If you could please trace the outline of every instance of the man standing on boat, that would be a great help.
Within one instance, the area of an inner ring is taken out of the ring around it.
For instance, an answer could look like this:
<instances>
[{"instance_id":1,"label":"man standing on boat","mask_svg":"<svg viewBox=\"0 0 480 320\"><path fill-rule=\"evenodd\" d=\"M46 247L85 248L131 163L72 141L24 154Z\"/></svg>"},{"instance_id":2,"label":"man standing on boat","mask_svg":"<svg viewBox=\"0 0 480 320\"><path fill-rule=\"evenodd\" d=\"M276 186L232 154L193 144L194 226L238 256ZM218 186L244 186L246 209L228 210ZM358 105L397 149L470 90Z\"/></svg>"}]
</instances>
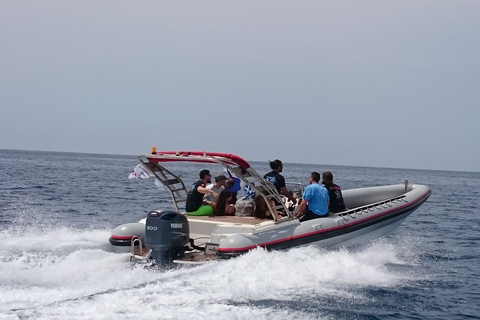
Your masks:
<instances>
[{"instance_id":1,"label":"man standing on boat","mask_svg":"<svg viewBox=\"0 0 480 320\"><path fill-rule=\"evenodd\" d=\"M197 182L192 185L188 193L186 203L186 208L187 214L200 216L201 215L213 215L213 208L209 205L203 203L204 195L208 194L212 194L216 198L218 198L218 193L210 189L205 188L207 184L211 183L211 175L209 170L204 169L199 173L200 178Z\"/></svg>"},{"instance_id":2,"label":"man standing on boat","mask_svg":"<svg viewBox=\"0 0 480 320\"><path fill-rule=\"evenodd\" d=\"M264 179L273 183L279 193L282 194L295 204L296 204L296 200L288 190L286 187L285 179L280 173L283 169L283 163L279 160L277 159L273 161L270 161L270 166L272 170L272 171L266 174L265 173Z\"/></svg>"},{"instance_id":3,"label":"man standing on boat","mask_svg":"<svg viewBox=\"0 0 480 320\"><path fill-rule=\"evenodd\" d=\"M302 199L297 212L296 215L301 222L322 217L328 216L329 210L328 208L330 199L328 191L323 185L319 184L320 178L320 174L317 172L312 172L309 178L310 184L305 188ZM305 211L306 207L308 209Z\"/></svg>"}]
</instances>

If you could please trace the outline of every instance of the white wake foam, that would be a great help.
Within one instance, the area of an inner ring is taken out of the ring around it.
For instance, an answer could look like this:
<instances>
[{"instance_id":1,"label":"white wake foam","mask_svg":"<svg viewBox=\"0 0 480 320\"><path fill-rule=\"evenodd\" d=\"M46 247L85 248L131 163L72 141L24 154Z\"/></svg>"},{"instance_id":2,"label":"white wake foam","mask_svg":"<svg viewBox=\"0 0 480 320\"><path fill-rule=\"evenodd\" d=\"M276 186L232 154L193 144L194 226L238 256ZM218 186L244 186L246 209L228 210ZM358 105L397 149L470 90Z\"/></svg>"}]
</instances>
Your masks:
<instances>
[{"instance_id":1,"label":"white wake foam","mask_svg":"<svg viewBox=\"0 0 480 320\"><path fill-rule=\"evenodd\" d=\"M94 319L119 318L123 319L180 318L203 319L247 318L266 319L306 319L312 315L288 306L311 297L324 297L360 300L365 299L361 289L368 287L393 287L413 279L416 275L396 266L409 265L413 263L407 254L398 247L383 241L356 252L342 251L327 251L312 247L303 247L280 252L270 252L260 249L254 250L238 258L197 266L161 271L132 266L128 254L116 254L111 251L108 244L109 230L80 230L59 227L49 230L28 230L22 235L16 230L5 230L0 233L4 243L0 250L0 314L8 318L25 317L56 319Z\"/></svg>"}]
</instances>

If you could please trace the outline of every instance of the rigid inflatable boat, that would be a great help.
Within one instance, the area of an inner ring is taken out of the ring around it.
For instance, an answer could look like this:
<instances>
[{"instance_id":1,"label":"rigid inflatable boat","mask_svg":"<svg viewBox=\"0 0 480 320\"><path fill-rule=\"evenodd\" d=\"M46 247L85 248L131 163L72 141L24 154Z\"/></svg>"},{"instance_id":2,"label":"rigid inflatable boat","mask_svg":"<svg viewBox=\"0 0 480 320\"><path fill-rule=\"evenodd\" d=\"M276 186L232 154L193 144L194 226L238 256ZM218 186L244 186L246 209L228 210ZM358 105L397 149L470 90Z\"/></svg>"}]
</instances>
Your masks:
<instances>
[{"instance_id":1,"label":"rigid inflatable boat","mask_svg":"<svg viewBox=\"0 0 480 320\"><path fill-rule=\"evenodd\" d=\"M282 250L298 246L311 245L328 248L349 247L361 244L382 236L394 230L413 212L425 202L432 192L427 186L405 182L400 184L341 190L347 210L337 213L331 213L326 217L301 222L296 218L294 213L302 197L303 188L302 184L286 184L297 199L297 203L291 203L269 182L264 180L244 159L232 154L201 152L154 151L150 154L139 156L140 165L146 176L154 177L170 193L173 203L173 210L154 210L148 213L147 217L138 222L121 225L114 229L110 238L110 242L116 252L131 252L131 260L142 259L160 264L183 263L202 263L209 260L235 257L255 248L260 247L270 250ZM231 173L258 196L263 197L270 212L279 212L283 215L272 215L272 219L259 219L252 216L192 216L182 212L187 198L188 190L179 175L166 168L168 162L205 163L218 164Z\"/></svg>"}]
</instances>

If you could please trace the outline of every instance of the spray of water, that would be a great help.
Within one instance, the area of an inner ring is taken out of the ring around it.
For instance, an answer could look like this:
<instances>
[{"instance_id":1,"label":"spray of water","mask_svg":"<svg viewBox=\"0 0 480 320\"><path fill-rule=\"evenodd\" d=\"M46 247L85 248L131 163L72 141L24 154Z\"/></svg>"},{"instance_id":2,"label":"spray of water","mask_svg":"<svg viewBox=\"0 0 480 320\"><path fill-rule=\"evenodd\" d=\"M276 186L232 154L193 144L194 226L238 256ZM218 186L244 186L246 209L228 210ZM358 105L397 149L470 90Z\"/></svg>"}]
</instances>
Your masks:
<instances>
[{"instance_id":1,"label":"spray of water","mask_svg":"<svg viewBox=\"0 0 480 320\"><path fill-rule=\"evenodd\" d=\"M222 319L227 318L288 319L311 318L312 312L306 313L295 305L312 297L358 301L366 300L362 289L370 287L393 287L413 279L416 275L408 271L408 266L414 263L405 253L411 249L402 250L387 241L377 243L353 252L345 250L329 251L313 247L294 248L288 251L268 252L259 248L237 258L193 267L184 267L165 270L152 269L130 263L128 254L114 254L108 244L109 230L80 230L58 227L24 230L8 229L0 232L3 245L0 250L0 316L13 317L61 319L68 315L70 319L121 318L165 318Z\"/></svg>"}]
</instances>

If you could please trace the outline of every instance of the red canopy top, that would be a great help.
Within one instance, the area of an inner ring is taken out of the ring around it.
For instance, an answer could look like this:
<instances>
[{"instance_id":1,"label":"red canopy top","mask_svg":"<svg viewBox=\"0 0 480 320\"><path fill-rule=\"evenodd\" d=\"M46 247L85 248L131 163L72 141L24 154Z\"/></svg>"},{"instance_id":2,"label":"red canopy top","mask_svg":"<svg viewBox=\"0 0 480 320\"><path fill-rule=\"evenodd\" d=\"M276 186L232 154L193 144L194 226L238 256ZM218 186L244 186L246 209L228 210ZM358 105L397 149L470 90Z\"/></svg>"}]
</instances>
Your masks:
<instances>
[{"instance_id":1,"label":"red canopy top","mask_svg":"<svg viewBox=\"0 0 480 320\"><path fill-rule=\"evenodd\" d=\"M199 162L210 163L221 163L225 165L234 165L238 166L243 169L247 169L251 166L244 159L232 154L200 151L158 151L149 155L145 155L149 160L154 163L160 162L183 161Z\"/></svg>"}]
</instances>

